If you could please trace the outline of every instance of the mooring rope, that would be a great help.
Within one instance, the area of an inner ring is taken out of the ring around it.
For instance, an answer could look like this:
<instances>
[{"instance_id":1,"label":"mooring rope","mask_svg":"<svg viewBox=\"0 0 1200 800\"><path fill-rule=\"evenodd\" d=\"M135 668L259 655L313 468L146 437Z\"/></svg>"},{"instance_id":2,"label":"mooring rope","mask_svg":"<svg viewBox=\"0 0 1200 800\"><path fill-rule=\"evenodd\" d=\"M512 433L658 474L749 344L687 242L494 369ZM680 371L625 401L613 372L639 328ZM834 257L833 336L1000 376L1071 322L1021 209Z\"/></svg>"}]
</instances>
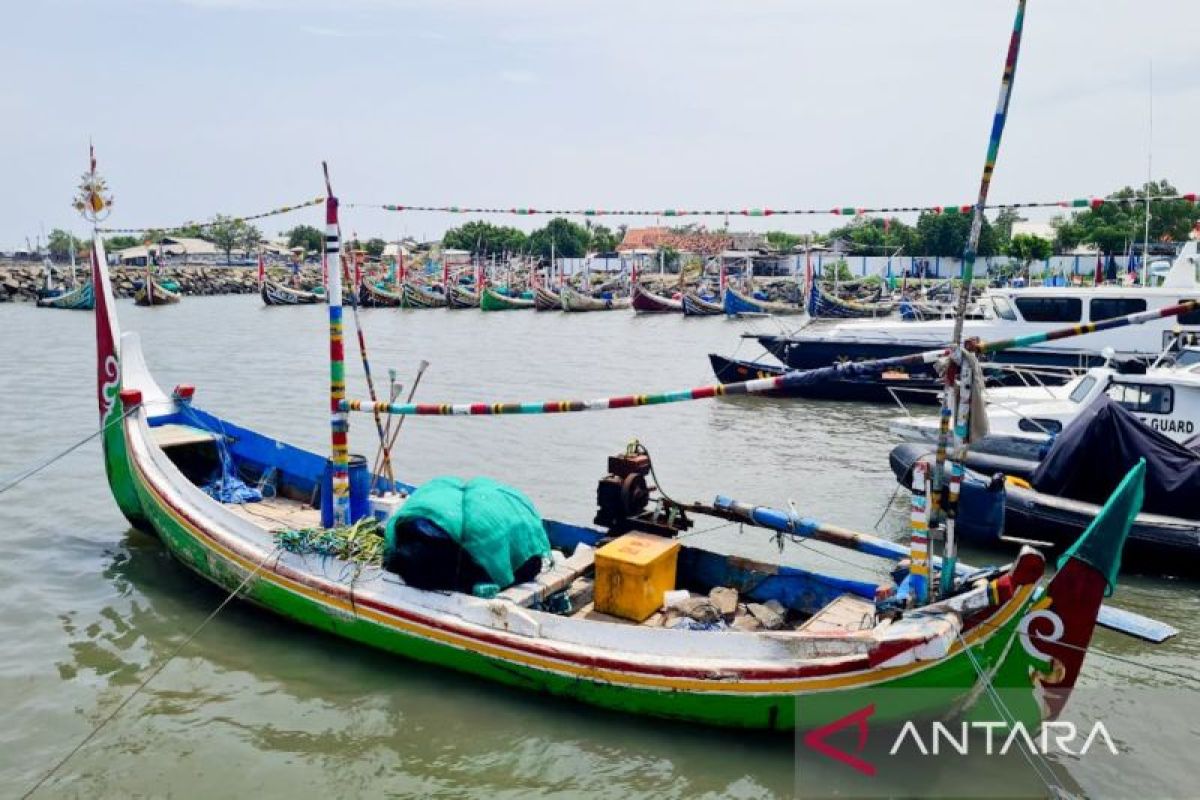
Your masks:
<instances>
[{"instance_id":1,"label":"mooring rope","mask_svg":"<svg viewBox=\"0 0 1200 800\"><path fill-rule=\"evenodd\" d=\"M11 478L6 479L0 485L0 495L47 468L105 432L111 426L121 422L137 408L135 407L123 412L119 417L104 424L100 428L56 454L40 462Z\"/></svg>"},{"instance_id":2,"label":"mooring rope","mask_svg":"<svg viewBox=\"0 0 1200 800\"><path fill-rule=\"evenodd\" d=\"M1071 796L1062 785L1045 755L1040 753L1034 748L1027 749L1018 743L1017 749L1021 752L1037 776L1053 797L1067 797ZM1016 721L1016 717L1003 701L986 672L976 658L970 647L963 637L960 629L956 634L969 661L975 670L986 692L1005 721L1011 728Z\"/></svg>"},{"instance_id":3,"label":"mooring rope","mask_svg":"<svg viewBox=\"0 0 1200 800\"><path fill-rule=\"evenodd\" d=\"M81 740L28 790L22 796L22 800L26 800L34 794L105 727L173 661L178 655L249 583L262 569L272 557L282 553L281 548L277 547L263 558L205 619L200 622L188 635L167 657L164 661L152 670L141 683L110 712Z\"/></svg>"}]
</instances>

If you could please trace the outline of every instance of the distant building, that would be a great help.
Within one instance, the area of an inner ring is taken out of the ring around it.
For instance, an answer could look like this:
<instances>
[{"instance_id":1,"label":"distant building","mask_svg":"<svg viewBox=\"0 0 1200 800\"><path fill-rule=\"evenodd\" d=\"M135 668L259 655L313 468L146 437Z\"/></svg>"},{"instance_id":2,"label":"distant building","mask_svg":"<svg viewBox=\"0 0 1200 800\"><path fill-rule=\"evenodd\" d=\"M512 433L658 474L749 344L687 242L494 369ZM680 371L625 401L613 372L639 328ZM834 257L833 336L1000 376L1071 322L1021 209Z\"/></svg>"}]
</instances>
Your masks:
<instances>
[{"instance_id":1,"label":"distant building","mask_svg":"<svg viewBox=\"0 0 1200 800\"><path fill-rule=\"evenodd\" d=\"M617 253L630 253L640 251L655 251L662 247L669 247L681 253L710 255L732 248L732 234L701 231L678 232L665 227L644 228L628 229L617 249Z\"/></svg>"}]
</instances>

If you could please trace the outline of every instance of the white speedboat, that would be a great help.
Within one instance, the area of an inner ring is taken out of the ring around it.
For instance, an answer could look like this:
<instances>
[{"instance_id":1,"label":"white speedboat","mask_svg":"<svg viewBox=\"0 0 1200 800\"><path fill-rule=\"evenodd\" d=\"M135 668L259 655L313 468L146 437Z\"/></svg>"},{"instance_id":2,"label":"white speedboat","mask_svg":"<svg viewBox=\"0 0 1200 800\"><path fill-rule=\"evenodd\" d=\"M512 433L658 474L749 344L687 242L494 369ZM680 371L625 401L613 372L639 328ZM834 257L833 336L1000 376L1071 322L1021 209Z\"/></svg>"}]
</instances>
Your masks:
<instances>
[{"instance_id":1,"label":"white speedboat","mask_svg":"<svg viewBox=\"0 0 1200 800\"><path fill-rule=\"evenodd\" d=\"M978 301L984 318L965 321L963 336L988 341L1003 340L1051 330L1070 324L1085 325L1128 314L1169 307L1185 300L1200 300L1200 286L1195 277L1200 258L1195 240L1186 244L1159 286L1044 287L988 289ZM905 355L942 347L952 339L953 319L914 321L889 318L841 322L833 325L813 325L787 335L756 335L763 347L792 369L812 369L847 360L867 360ZM1176 328L1200 334L1200 311L1135 326L1092 332L1069 339L1049 341L995 353L994 361L1034 367L1085 368L1102 364L1101 352L1110 348L1119 358L1150 362L1163 350Z\"/></svg>"},{"instance_id":2,"label":"white speedboat","mask_svg":"<svg viewBox=\"0 0 1200 800\"><path fill-rule=\"evenodd\" d=\"M1082 409L1103 393L1136 415L1149 427L1180 443L1192 438L1200 428L1200 347L1193 344L1166 352L1150 369L1107 366L1093 368L1062 386L1031 386L988 389L985 394L989 432L985 440L971 446L974 451L1038 461L1055 436L1072 423ZM936 444L940 422L937 416L900 417L890 423L889 430L904 440Z\"/></svg>"}]
</instances>

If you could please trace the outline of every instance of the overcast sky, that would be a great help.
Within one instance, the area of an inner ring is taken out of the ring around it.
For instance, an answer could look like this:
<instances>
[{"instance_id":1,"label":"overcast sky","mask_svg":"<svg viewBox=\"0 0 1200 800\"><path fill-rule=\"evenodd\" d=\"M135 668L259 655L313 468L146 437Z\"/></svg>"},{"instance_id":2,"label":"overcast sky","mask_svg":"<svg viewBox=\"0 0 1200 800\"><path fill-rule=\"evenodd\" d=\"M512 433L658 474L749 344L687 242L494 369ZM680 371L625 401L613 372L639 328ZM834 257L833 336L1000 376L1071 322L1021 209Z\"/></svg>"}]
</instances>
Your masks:
<instances>
[{"instance_id":1,"label":"overcast sky","mask_svg":"<svg viewBox=\"0 0 1200 800\"><path fill-rule=\"evenodd\" d=\"M327 159L343 202L563 207L810 207L969 203L975 195L1015 5L1014 0L840 0L740 1L438 0L10 0L4 4L0 92L4 192L0 192L0 247L13 248L45 226L85 229L68 205L92 139L117 201L112 226L165 226L222 213L248 214L320 195L319 161ZM1146 178L1150 62L1153 57L1154 173L1185 191L1200 191L1200 1L1183 0L1031 0L1012 108L992 191L995 202L1100 195ZM432 237L466 217L351 209L343 226L368 235ZM734 228L825 229L835 217L731 221ZM300 222L321 223L318 209L262 222L268 236ZM498 217L527 228L534 220Z\"/></svg>"}]
</instances>

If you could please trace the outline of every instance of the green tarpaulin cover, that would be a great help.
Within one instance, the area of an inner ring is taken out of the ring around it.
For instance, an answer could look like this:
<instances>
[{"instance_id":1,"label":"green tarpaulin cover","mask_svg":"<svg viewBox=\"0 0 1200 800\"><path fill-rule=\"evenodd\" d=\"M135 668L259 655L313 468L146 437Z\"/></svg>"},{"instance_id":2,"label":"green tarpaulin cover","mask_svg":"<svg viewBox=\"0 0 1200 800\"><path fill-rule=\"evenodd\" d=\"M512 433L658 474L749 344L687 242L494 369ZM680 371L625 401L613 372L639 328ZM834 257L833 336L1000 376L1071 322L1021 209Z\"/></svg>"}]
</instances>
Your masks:
<instances>
[{"instance_id":1,"label":"green tarpaulin cover","mask_svg":"<svg viewBox=\"0 0 1200 800\"><path fill-rule=\"evenodd\" d=\"M388 549L395 548L397 527L416 520L424 519L436 525L468 553L500 588L514 583L514 570L536 556L550 558L550 546L540 516L532 502L520 491L483 476L465 481L459 477L445 476L432 479L416 489L387 523L386 540Z\"/></svg>"}]
</instances>

